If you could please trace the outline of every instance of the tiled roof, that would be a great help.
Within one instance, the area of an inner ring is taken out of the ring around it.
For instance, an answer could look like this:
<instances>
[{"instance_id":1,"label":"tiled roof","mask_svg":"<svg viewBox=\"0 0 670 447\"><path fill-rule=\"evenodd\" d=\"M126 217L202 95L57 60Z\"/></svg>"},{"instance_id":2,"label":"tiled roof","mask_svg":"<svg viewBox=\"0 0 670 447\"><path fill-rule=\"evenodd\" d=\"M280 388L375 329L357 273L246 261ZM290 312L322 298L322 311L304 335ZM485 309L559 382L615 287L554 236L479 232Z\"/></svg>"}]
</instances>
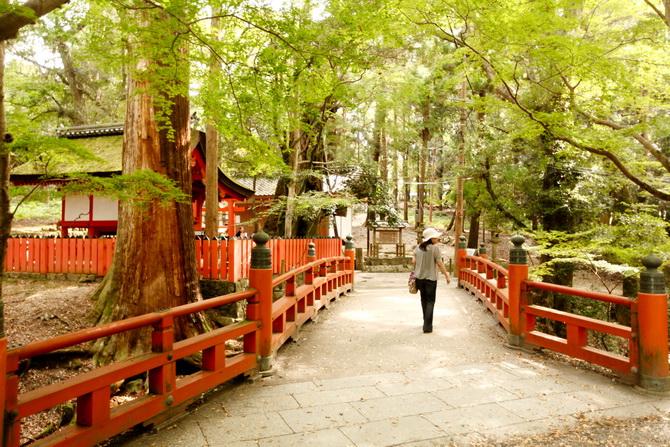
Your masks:
<instances>
[{"instance_id":1,"label":"tiled roof","mask_svg":"<svg viewBox=\"0 0 670 447\"><path fill-rule=\"evenodd\" d=\"M123 135L124 127L124 123L114 123L110 124L91 125L81 126L75 126L63 129L58 129L57 132L60 137L72 139L77 138L85 138L98 136L119 135Z\"/></svg>"},{"instance_id":2,"label":"tiled roof","mask_svg":"<svg viewBox=\"0 0 670 447\"><path fill-rule=\"evenodd\" d=\"M273 196L275 195L278 179L256 178L255 188L254 185L254 178L250 177L243 177L241 178L235 178L236 182L246 187L247 188L255 191L256 196Z\"/></svg>"}]
</instances>

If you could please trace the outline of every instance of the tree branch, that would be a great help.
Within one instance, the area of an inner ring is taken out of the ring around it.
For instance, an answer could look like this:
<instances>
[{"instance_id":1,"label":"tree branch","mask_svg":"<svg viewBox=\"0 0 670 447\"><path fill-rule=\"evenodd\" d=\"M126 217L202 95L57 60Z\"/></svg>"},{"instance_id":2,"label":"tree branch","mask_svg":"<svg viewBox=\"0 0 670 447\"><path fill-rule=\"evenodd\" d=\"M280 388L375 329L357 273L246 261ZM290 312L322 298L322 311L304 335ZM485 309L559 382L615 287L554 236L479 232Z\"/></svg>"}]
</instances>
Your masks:
<instances>
[{"instance_id":1,"label":"tree branch","mask_svg":"<svg viewBox=\"0 0 670 447\"><path fill-rule=\"evenodd\" d=\"M659 161L666 171L670 172L670 161L660 150L654 143L641 134L630 135L637 140L643 147ZM598 118L579 110L577 111L586 118L592 121L593 123L608 127L614 130L624 130L629 128L625 126L612 121Z\"/></svg>"},{"instance_id":2,"label":"tree branch","mask_svg":"<svg viewBox=\"0 0 670 447\"><path fill-rule=\"evenodd\" d=\"M527 226L503 207L498 197L493 188L490 173L490 165L488 157L485 160L485 170L482 175L485 181L487 192L488 192L496 207L503 215L509 219L519 228L527 229Z\"/></svg>"},{"instance_id":3,"label":"tree branch","mask_svg":"<svg viewBox=\"0 0 670 447\"><path fill-rule=\"evenodd\" d=\"M19 10L7 13L0 17L0 41L4 41L15 37L20 29L25 26L34 23L36 18L37 19L59 7L67 3L70 0L29 0L23 4Z\"/></svg>"},{"instance_id":4,"label":"tree branch","mask_svg":"<svg viewBox=\"0 0 670 447\"><path fill-rule=\"evenodd\" d=\"M644 0L645 3L652 8L652 9L663 21L666 25L666 26L670 27L670 22L668 17L649 0Z\"/></svg>"}]
</instances>

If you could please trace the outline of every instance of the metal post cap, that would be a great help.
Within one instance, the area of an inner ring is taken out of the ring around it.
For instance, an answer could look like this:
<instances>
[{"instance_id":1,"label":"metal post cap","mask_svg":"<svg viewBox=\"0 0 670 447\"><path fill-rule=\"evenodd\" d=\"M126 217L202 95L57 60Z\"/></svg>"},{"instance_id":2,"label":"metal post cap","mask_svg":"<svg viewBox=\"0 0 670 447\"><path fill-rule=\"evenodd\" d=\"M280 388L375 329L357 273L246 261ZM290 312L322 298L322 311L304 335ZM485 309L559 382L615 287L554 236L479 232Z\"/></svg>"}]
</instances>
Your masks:
<instances>
[{"instance_id":1,"label":"metal post cap","mask_svg":"<svg viewBox=\"0 0 670 447\"><path fill-rule=\"evenodd\" d=\"M466 237L463 235L462 234L459 238L459 249L466 249Z\"/></svg>"},{"instance_id":2,"label":"metal post cap","mask_svg":"<svg viewBox=\"0 0 670 447\"><path fill-rule=\"evenodd\" d=\"M262 231L254 234L252 239L256 243L256 247L252 248L251 253L251 269L271 269L272 265L271 260L271 250L266 245L270 239L269 235Z\"/></svg>"},{"instance_id":3,"label":"metal post cap","mask_svg":"<svg viewBox=\"0 0 670 447\"><path fill-rule=\"evenodd\" d=\"M640 293L657 294L666 294L665 285L665 279L664 274L657 269L662 265L662 260L653 254L651 254L642 258L642 264L646 269L640 273Z\"/></svg>"},{"instance_id":4,"label":"metal post cap","mask_svg":"<svg viewBox=\"0 0 670 447\"><path fill-rule=\"evenodd\" d=\"M311 258L314 257L316 257L315 244L312 242L311 241L308 245L309 249L308 250L307 256Z\"/></svg>"},{"instance_id":5,"label":"metal post cap","mask_svg":"<svg viewBox=\"0 0 670 447\"><path fill-rule=\"evenodd\" d=\"M486 248L485 243L480 243L479 250L479 254L486 254Z\"/></svg>"},{"instance_id":6,"label":"metal post cap","mask_svg":"<svg viewBox=\"0 0 670 447\"><path fill-rule=\"evenodd\" d=\"M347 235L349 236L346 236L345 250L352 250L354 249L353 236L351 235Z\"/></svg>"},{"instance_id":7,"label":"metal post cap","mask_svg":"<svg viewBox=\"0 0 670 447\"><path fill-rule=\"evenodd\" d=\"M265 245L270 240L270 236L266 233L262 231L260 232L254 233L253 237L252 238L254 242L258 245Z\"/></svg>"},{"instance_id":8,"label":"metal post cap","mask_svg":"<svg viewBox=\"0 0 670 447\"><path fill-rule=\"evenodd\" d=\"M525 238L520 235L516 235L511 238L511 242L515 245L510 250L510 264L521 265L527 264L527 256L526 252L522 247L523 243L525 242Z\"/></svg>"}]
</instances>

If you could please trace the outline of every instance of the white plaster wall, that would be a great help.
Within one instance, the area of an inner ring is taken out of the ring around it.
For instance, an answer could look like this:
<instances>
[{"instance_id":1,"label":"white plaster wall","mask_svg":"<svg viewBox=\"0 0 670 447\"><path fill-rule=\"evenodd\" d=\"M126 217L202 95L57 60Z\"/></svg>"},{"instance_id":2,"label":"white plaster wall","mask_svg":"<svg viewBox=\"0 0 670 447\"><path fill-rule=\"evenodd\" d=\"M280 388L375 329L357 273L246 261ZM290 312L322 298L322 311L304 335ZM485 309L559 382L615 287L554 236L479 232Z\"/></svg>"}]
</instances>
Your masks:
<instances>
[{"instance_id":1,"label":"white plaster wall","mask_svg":"<svg viewBox=\"0 0 670 447\"><path fill-rule=\"evenodd\" d=\"M353 219L353 214L352 209L350 206L347 210L347 215L343 217L339 216L335 216L335 222L337 226L338 232L339 237L344 239L347 235L352 235ZM332 238L335 234L332 225L329 230L329 234Z\"/></svg>"},{"instance_id":2,"label":"white plaster wall","mask_svg":"<svg viewBox=\"0 0 670 447\"><path fill-rule=\"evenodd\" d=\"M118 221L118 201L109 199L104 197L100 197L94 196L93 207L93 216L95 221Z\"/></svg>"},{"instance_id":3,"label":"white plaster wall","mask_svg":"<svg viewBox=\"0 0 670 447\"><path fill-rule=\"evenodd\" d=\"M64 221L89 221L89 196L65 196L65 214Z\"/></svg>"}]
</instances>

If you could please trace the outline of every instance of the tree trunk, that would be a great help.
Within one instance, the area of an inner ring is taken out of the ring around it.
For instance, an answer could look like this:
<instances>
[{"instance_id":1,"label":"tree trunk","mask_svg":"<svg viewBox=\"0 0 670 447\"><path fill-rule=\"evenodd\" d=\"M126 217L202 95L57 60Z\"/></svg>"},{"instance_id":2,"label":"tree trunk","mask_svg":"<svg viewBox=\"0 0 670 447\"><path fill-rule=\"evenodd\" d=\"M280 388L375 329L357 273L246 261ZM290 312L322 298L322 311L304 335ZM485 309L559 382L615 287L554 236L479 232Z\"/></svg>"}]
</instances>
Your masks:
<instances>
[{"instance_id":1,"label":"tree trunk","mask_svg":"<svg viewBox=\"0 0 670 447\"><path fill-rule=\"evenodd\" d=\"M75 126L80 126L86 124L85 120L86 112L85 92L81 87L72 58L70 51L66 43L60 39L56 39L54 43L63 64L65 80L72 93L73 100L71 117Z\"/></svg>"},{"instance_id":2,"label":"tree trunk","mask_svg":"<svg viewBox=\"0 0 670 447\"><path fill-rule=\"evenodd\" d=\"M410 156L410 145L406 143L402 167L402 174L404 186L404 212L403 216L405 221L408 222L409 220L409 213L410 191L410 184L409 186L410 178L409 170Z\"/></svg>"},{"instance_id":3,"label":"tree trunk","mask_svg":"<svg viewBox=\"0 0 670 447\"><path fill-rule=\"evenodd\" d=\"M176 203L167 207L153 206L145 210L123 205L120 212L118 237L112 267L96 292L97 324L103 324L184 304L201 299L195 256L192 207L190 203ZM123 173L130 173L140 169L152 169L175 181L184 192L191 196L189 101L183 97L162 98L171 101L168 125L175 131L171 139L166 129L159 130L156 122L153 98L145 93L150 84L131 77L128 83L128 100L126 114L123 155ZM102 364L151 351L150 327L97 341L95 363ZM182 339L204 330L207 324L200 315L177 319L174 325L175 339ZM144 61L138 68L141 73L149 65Z\"/></svg>"},{"instance_id":4,"label":"tree trunk","mask_svg":"<svg viewBox=\"0 0 670 447\"><path fill-rule=\"evenodd\" d=\"M212 239L218 237L219 215L218 164L218 154L219 134L214 125L208 124L206 128L206 179L205 177L206 192L205 203L206 201L205 218L205 233L208 238ZM230 219L229 215L228 226L235 225L235 222Z\"/></svg>"},{"instance_id":5,"label":"tree trunk","mask_svg":"<svg viewBox=\"0 0 670 447\"><path fill-rule=\"evenodd\" d=\"M9 181L11 170L11 155L9 150L6 146L6 141L9 140L7 129L6 117L4 105L4 74L5 52L5 43L0 40L0 268L3 273L0 274L0 338L4 338L5 334L4 329L4 302L2 298L5 258L7 254L7 241L9 237L14 216L10 211L10 185Z\"/></svg>"},{"instance_id":6,"label":"tree trunk","mask_svg":"<svg viewBox=\"0 0 670 447\"><path fill-rule=\"evenodd\" d=\"M212 239L218 237L219 217L218 165L219 165L218 149L219 143L219 132L213 122L206 125L206 167L205 180L206 194L205 201L206 205L205 212L205 233L208 238ZM221 14L221 9L217 8L211 22L212 29L216 31L215 40L219 41L221 32L220 19L217 15ZM213 53L210 58L210 75L214 76L221 76L220 63ZM210 119L213 120L214 112L217 106L217 103L209 104L209 97L206 101L206 111ZM235 229L230 228L235 225L234 219L231 222L231 216L228 216L228 235L235 235Z\"/></svg>"},{"instance_id":7,"label":"tree trunk","mask_svg":"<svg viewBox=\"0 0 670 447\"><path fill-rule=\"evenodd\" d=\"M420 157L419 178L417 192L418 220L417 225L424 225L424 214L425 192L426 175L428 152L428 144L431 137L431 133L428 127L430 116L430 105L428 97L423 107L422 115L424 127L421 131L422 145Z\"/></svg>"},{"instance_id":8,"label":"tree trunk","mask_svg":"<svg viewBox=\"0 0 670 447\"><path fill-rule=\"evenodd\" d=\"M470 225L467 244L467 248L478 248L478 243L480 222L479 219L482 212L478 211L470 216Z\"/></svg>"},{"instance_id":9,"label":"tree trunk","mask_svg":"<svg viewBox=\"0 0 670 447\"><path fill-rule=\"evenodd\" d=\"M291 145L292 150L289 156L289 164L291 168L292 177L288 180L286 196L287 200L284 231L284 237L288 238L293 236L294 206L295 206L294 201L297 195L296 188L298 169L300 165L302 146L302 130L296 130L291 133L292 135L291 141L294 143Z\"/></svg>"}]
</instances>

